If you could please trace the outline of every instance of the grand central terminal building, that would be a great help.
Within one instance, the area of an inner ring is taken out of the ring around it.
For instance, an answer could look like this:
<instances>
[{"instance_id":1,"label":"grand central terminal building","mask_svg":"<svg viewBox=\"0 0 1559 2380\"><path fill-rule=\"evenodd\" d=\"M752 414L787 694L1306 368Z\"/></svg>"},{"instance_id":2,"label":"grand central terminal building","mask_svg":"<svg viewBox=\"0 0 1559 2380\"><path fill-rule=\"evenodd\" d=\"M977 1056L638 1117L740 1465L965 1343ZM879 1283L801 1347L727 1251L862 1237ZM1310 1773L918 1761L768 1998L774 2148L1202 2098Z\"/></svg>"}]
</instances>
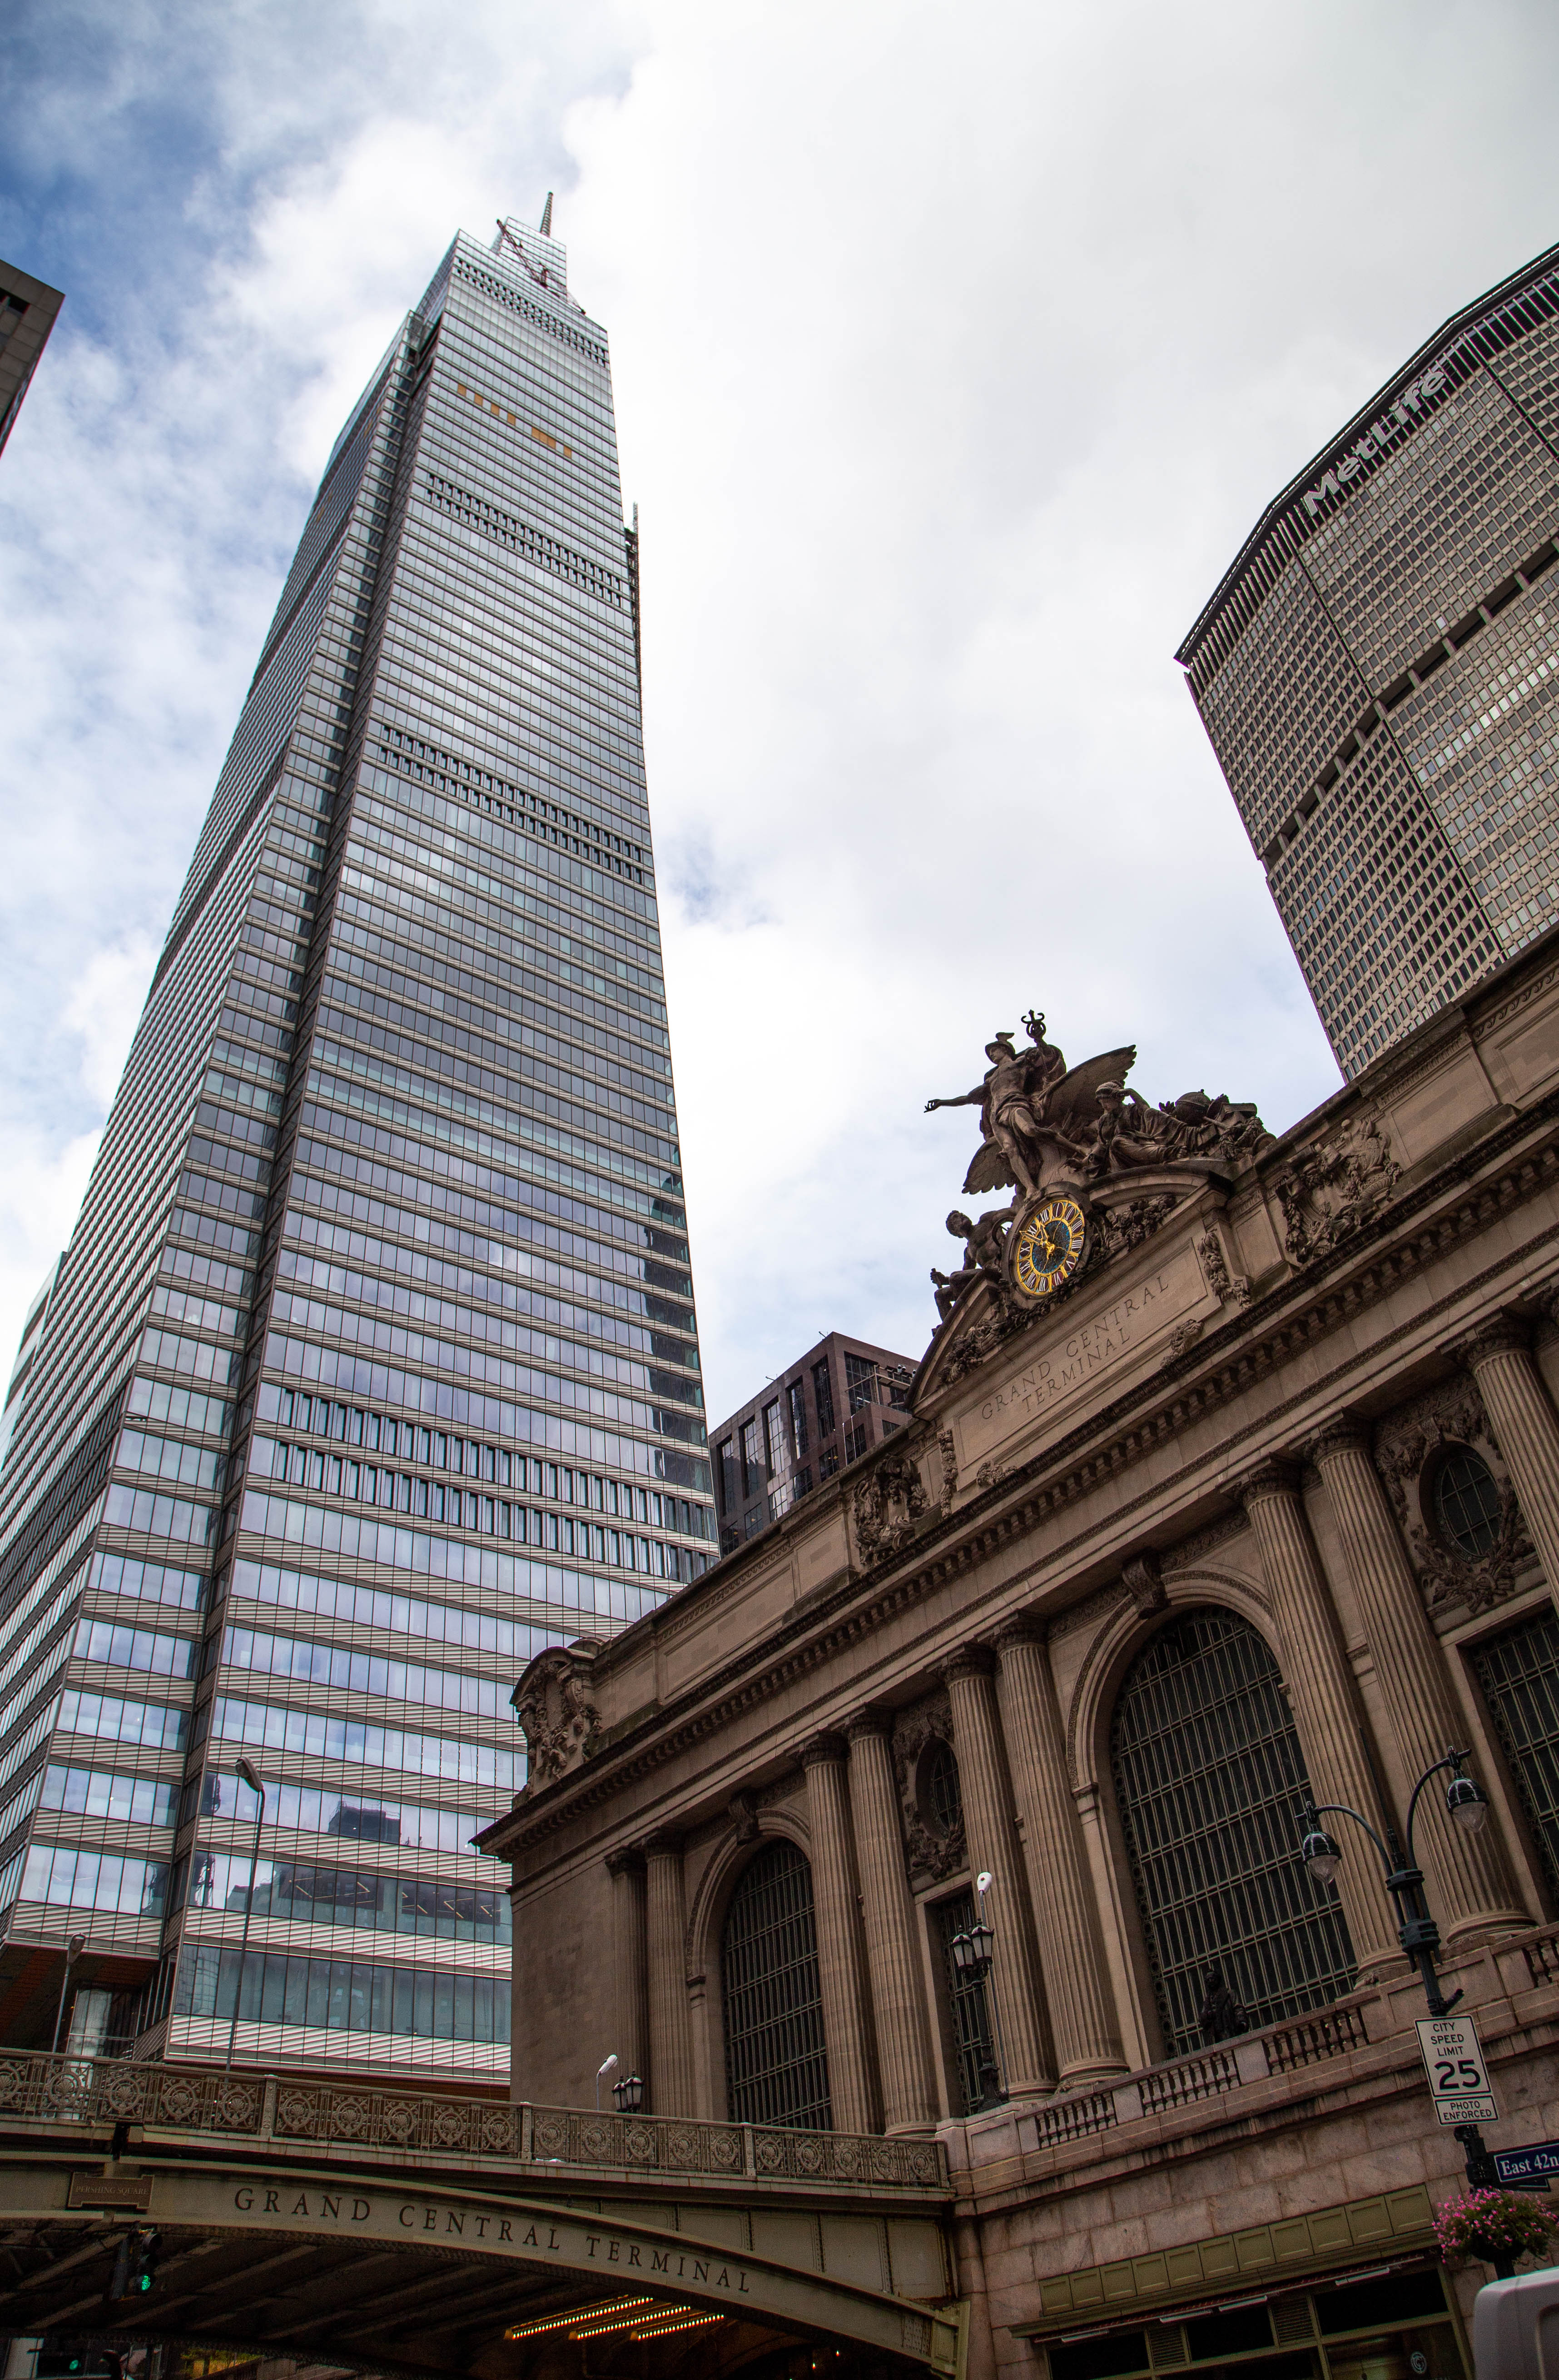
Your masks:
<instances>
[{"instance_id":1,"label":"grand central terminal building","mask_svg":"<svg viewBox=\"0 0 1559 2380\"><path fill-rule=\"evenodd\" d=\"M969 2372L1083 2380L1185 2367L1226 2375L1465 2374L1464 2313L1483 2269L1451 2280L1435 2263L1431 2209L1463 2181L1462 2147L1435 2119L1413 2026L1425 2006L1370 1836L1345 1815L1323 1819L1342 1857L1319 1883L1299 1856L1311 1803L1402 1828L1420 1777L1415 1847L1440 1937L1440 1985L1476 2017L1498 2107L1492 2150L1559 2135L1559 934L1550 932L1281 1137L1227 1097L1143 1098L1128 1085L1130 1048L1070 1066L1036 1016L988 1044L967 1215L949 1219L964 1261L937 1282L940 1321L911 1390L908 1425L622 1635L543 1652L516 1688L530 1781L482 1843L513 1865L514 2095L587 2109L607 2054L643 2082L646 2111L697 2127L790 2128L797 2173L869 2169L872 2134L941 2143L950 2185L948 2234Z\"/></svg>"}]
</instances>

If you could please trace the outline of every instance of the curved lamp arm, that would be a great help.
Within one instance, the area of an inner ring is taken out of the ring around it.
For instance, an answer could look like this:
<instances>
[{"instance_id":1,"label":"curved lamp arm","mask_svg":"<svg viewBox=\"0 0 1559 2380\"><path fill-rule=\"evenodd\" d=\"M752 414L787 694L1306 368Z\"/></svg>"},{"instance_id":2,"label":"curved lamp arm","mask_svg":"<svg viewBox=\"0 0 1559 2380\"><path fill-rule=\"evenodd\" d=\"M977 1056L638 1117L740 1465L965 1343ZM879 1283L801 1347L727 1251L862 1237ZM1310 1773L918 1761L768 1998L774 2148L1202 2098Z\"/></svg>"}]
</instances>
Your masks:
<instances>
[{"instance_id":1,"label":"curved lamp arm","mask_svg":"<svg viewBox=\"0 0 1559 2380\"><path fill-rule=\"evenodd\" d=\"M1345 1815L1363 1829L1374 1844L1381 1857L1385 1874L1389 1877L1394 1871L1395 1864L1381 1836L1364 1816L1349 1805L1338 1804L1318 1804L1311 1803L1307 1805L1307 1815L1315 1818L1327 1815Z\"/></svg>"},{"instance_id":2,"label":"curved lamp arm","mask_svg":"<svg viewBox=\"0 0 1559 2380\"><path fill-rule=\"evenodd\" d=\"M1414 1851L1414 1826L1420 1798L1430 1780L1446 1768L1458 1772L1468 1756L1468 1748L1458 1750L1453 1749L1425 1770L1415 1787L1408 1805L1406 1821L1407 1864L1410 1868L1417 1865Z\"/></svg>"}]
</instances>

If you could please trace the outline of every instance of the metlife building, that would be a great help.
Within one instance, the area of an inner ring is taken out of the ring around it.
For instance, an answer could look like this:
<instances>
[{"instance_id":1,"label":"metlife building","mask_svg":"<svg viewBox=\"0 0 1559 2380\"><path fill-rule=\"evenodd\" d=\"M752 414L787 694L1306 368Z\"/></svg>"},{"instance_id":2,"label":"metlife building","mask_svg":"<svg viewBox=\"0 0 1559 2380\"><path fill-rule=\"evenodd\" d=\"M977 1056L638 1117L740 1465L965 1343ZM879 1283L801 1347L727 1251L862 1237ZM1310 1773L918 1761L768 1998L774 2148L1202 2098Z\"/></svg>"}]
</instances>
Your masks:
<instances>
[{"instance_id":1,"label":"metlife building","mask_svg":"<svg viewBox=\"0 0 1559 2380\"><path fill-rule=\"evenodd\" d=\"M1349 1076L1559 918L1559 249L1553 249L1447 322L1268 507L1179 650L1190 686L1344 1075Z\"/></svg>"},{"instance_id":2,"label":"metlife building","mask_svg":"<svg viewBox=\"0 0 1559 2380\"><path fill-rule=\"evenodd\" d=\"M708 1567L716 1548L638 710L637 536L623 525L606 334L571 297L548 209L540 232L508 220L490 248L460 234L340 434L281 595L21 1390L0 1488L0 2002L7 2040L48 2043L68 1936L82 1935L66 2022L69 2046L175 2057L243 2060L507 2081L510 1952L505 1875L469 1848L524 1778L511 1686L543 1645L610 1633Z\"/></svg>"}]
</instances>

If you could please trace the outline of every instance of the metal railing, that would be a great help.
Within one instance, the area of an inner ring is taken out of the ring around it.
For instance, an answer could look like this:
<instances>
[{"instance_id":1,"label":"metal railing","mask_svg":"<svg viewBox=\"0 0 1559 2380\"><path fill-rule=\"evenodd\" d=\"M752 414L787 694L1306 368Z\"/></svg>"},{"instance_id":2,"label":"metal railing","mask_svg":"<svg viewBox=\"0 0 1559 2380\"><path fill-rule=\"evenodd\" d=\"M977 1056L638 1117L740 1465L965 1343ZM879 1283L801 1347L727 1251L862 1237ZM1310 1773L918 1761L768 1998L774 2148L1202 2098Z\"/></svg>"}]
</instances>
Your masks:
<instances>
[{"instance_id":1,"label":"metal railing","mask_svg":"<svg viewBox=\"0 0 1559 2380\"><path fill-rule=\"evenodd\" d=\"M863 2186L943 2197L949 2189L945 2155L939 2143L514 2104L452 2094L416 2094L262 2074L18 2052L0 2055L0 2119L105 2126L122 2124L244 2140L257 2145L304 2143L332 2150L499 2162L508 2168L567 2167L692 2178Z\"/></svg>"}]
</instances>

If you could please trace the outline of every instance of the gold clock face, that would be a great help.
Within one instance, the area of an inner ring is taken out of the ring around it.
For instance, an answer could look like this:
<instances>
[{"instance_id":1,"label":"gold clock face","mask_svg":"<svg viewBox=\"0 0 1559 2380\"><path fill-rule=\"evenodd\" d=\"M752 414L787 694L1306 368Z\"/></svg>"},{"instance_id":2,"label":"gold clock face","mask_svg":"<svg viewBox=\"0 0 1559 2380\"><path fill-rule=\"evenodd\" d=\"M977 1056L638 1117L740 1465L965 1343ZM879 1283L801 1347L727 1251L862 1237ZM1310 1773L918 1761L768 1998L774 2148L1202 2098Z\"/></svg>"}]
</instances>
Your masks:
<instances>
[{"instance_id":1,"label":"gold clock face","mask_svg":"<svg viewBox=\"0 0 1559 2380\"><path fill-rule=\"evenodd\" d=\"M1076 1273L1083 1259L1087 1220L1077 1200L1058 1195L1046 1199L1023 1221L1015 1240L1012 1276L1021 1295L1039 1300L1051 1295Z\"/></svg>"}]
</instances>

